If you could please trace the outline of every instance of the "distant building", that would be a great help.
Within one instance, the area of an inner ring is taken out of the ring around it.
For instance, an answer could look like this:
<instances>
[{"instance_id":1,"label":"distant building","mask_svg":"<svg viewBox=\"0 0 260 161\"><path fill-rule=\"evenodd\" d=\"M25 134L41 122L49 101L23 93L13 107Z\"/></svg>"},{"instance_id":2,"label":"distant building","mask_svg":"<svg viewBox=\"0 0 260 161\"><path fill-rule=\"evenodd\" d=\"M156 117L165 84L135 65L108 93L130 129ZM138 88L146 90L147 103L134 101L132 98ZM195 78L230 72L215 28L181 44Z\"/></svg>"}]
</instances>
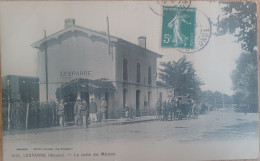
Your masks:
<instances>
[{"instance_id":1,"label":"distant building","mask_svg":"<svg viewBox=\"0 0 260 161\"><path fill-rule=\"evenodd\" d=\"M39 78L35 77L31 77L14 75L7 75L3 77L2 78L2 99L3 103L6 103L8 100L9 98L11 103L16 102L23 102L25 103L33 101L39 101L39 86L38 81L39 83Z\"/></svg>"},{"instance_id":2,"label":"distant building","mask_svg":"<svg viewBox=\"0 0 260 161\"><path fill-rule=\"evenodd\" d=\"M85 99L88 101L92 96L99 105L103 96L108 101L108 118L116 118L121 117L126 104L133 105L137 116L145 115L151 111L155 110L157 100L160 98L164 101L166 101L170 87L162 83L158 87L157 82L157 59L163 56L146 48L146 37L143 36L138 38L138 45L129 42L113 36L108 37L107 33L100 32L77 26L74 19L65 19L65 28L58 32L46 37L31 46L38 50L39 61L40 95L40 101L45 101L48 99L59 99L64 98L68 104L65 110L68 119L73 119L73 104L77 98ZM48 79L46 79L46 66L47 68L47 75ZM107 42L110 38L110 43ZM46 94L46 89L49 92Z\"/></svg>"}]
</instances>

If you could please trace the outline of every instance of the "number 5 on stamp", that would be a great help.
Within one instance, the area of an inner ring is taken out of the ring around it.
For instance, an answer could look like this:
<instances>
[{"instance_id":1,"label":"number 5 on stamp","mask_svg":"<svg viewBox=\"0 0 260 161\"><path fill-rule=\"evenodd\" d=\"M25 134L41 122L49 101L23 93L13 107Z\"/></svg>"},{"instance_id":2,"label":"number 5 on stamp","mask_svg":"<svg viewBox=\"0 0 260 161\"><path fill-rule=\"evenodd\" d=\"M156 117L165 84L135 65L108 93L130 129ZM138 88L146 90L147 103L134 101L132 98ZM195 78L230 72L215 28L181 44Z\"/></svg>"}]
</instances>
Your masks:
<instances>
[{"instance_id":1,"label":"number 5 on stamp","mask_svg":"<svg viewBox=\"0 0 260 161\"><path fill-rule=\"evenodd\" d=\"M196 8L186 8L178 7L164 6L163 9L163 13L162 34L161 45L162 47L175 48L194 49L195 45L196 17Z\"/></svg>"}]
</instances>

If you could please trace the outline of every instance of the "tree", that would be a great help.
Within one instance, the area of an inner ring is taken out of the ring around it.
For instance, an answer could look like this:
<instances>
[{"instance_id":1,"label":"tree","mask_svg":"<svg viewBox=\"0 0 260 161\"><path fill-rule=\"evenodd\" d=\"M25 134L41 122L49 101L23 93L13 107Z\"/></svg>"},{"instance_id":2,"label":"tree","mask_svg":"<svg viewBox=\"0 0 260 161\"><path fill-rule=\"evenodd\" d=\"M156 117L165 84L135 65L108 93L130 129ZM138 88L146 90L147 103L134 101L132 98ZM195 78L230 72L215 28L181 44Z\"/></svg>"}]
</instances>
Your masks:
<instances>
[{"instance_id":1,"label":"tree","mask_svg":"<svg viewBox=\"0 0 260 161\"><path fill-rule=\"evenodd\" d=\"M245 51L242 53L237 61L236 69L232 72L231 76L233 84L233 88L236 93L233 97L234 102L239 105L245 104L253 108L257 109L258 105L257 98L258 85L257 82L258 78L257 73L257 52L254 50L257 46L257 6L255 2L220 2L221 5L223 5L222 9L223 13L218 19L217 23L215 25L217 29L216 35L232 34L237 38L237 42L241 43L241 48Z\"/></svg>"},{"instance_id":2,"label":"tree","mask_svg":"<svg viewBox=\"0 0 260 161\"><path fill-rule=\"evenodd\" d=\"M174 89L175 95L185 95L190 94L192 98L199 99L201 91L200 86L201 85L203 84L201 80L197 77L196 72L194 68L192 63L189 61L188 62L185 56L177 61L162 62L161 65L164 69L160 69L159 77L167 84L173 87Z\"/></svg>"},{"instance_id":3,"label":"tree","mask_svg":"<svg viewBox=\"0 0 260 161\"><path fill-rule=\"evenodd\" d=\"M248 52L252 52L257 45L257 20L256 3L254 2L220 2L221 6L223 4L222 11L223 14L218 17L218 22L214 25L218 28L217 29L216 35L223 35L228 33L233 35L237 37L237 41L241 44L241 48L246 51Z\"/></svg>"},{"instance_id":4,"label":"tree","mask_svg":"<svg viewBox=\"0 0 260 161\"><path fill-rule=\"evenodd\" d=\"M245 104L249 105L251 109L259 107L258 106L258 74L257 57L257 53L258 52L254 51L250 53L242 53L237 61L237 65L235 70L232 71L231 77L233 85L233 88L236 92L235 98L236 102L235 103L239 105L240 104Z\"/></svg>"},{"instance_id":5,"label":"tree","mask_svg":"<svg viewBox=\"0 0 260 161\"><path fill-rule=\"evenodd\" d=\"M202 101L207 103L210 107L221 108L224 106L225 108L228 107L232 107L233 101L233 97L223 93L217 91L213 92L214 91L206 90L208 91L203 91L202 94Z\"/></svg>"}]
</instances>

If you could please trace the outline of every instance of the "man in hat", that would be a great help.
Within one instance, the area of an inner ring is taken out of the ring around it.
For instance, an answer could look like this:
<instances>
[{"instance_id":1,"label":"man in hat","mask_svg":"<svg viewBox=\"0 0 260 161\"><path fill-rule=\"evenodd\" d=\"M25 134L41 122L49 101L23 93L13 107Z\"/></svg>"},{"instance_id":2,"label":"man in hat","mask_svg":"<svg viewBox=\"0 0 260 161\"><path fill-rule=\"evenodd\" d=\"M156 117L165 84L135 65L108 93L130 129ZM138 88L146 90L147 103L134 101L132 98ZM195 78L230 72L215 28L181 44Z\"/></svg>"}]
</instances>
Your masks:
<instances>
[{"instance_id":1,"label":"man in hat","mask_svg":"<svg viewBox=\"0 0 260 161\"><path fill-rule=\"evenodd\" d=\"M92 123L97 121L97 105L95 101L94 102L94 98L91 98L90 101L89 107L90 119Z\"/></svg>"},{"instance_id":2,"label":"man in hat","mask_svg":"<svg viewBox=\"0 0 260 161\"><path fill-rule=\"evenodd\" d=\"M82 114L83 126L84 124L87 128L88 126L88 119L89 107L85 99L83 99L82 104L82 111L81 116Z\"/></svg>"},{"instance_id":3,"label":"man in hat","mask_svg":"<svg viewBox=\"0 0 260 161\"><path fill-rule=\"evenodd\" d=\"M159 98L157 102L156 113L156 118L159 120L161 120L162 106L162 100Z\"/></svg>"},{"instance_id":4,"label":"man in hat","mask_svg":"<svg viewBox=\"0 0 260 161\"><path fill-rule=\"evenodd\" d=\"M102 116L102 120L104 120L105 122L106 117L107 107L107 103L104 97L103 96L102 101L100 106L101 108Z\"/></svg>"},{"instance_id":5,"label":"man in hat","mask_svg":"<svg viewBox=\"0 0 260 161\"><path fill-rule=\"evenodd\" d=\"M57 117L58 119L57 118L59 126L64 126L64 101L65 100L61 99L58 105L57 110Z\"/></svg>"},{"instance_id":6,"label":"man in hat","mask_svg":"<svg viewBox=\"0 0 260 161\"><path fill-rule=\"evenodd\" d=\"M74 106L74 110L75 120L75 125L80 125L82 123L81 114L81 110L82 106L81 102L79 98L77 98L77 100Z\"/></svg>"}]
</instances>

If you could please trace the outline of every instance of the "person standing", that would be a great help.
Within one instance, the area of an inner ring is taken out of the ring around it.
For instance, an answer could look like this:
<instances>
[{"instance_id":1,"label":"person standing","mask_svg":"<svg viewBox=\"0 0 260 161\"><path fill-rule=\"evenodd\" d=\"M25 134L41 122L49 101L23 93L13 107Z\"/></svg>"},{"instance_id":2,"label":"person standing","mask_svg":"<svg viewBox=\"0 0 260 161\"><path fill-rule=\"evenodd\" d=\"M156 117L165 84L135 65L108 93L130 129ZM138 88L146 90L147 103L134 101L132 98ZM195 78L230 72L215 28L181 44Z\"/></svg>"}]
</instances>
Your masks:
<instances>
[{"instance_id":1,"label":"person standing","mask_svg":"<svg viewBox=\"0 0 260 161\"><path fill-rule=\"evenodd\" d=\"M158 99L156 111L156 118L159 120L161 120L161 117L162 113L161 115L162 111L162 100L160 99Z\"/></svg>"},{"instance_id":2,"label":"person standing","mask_svg":"<svg viewBox=\"0 0 260 161\"><path fill-rule=\"evenodd\" d=\"M103 96L102 101L100 106L101 106L102 120L105 121L106 117L107 107L107 103L104 97Z\"/></svg>"},{"instance_id":3,"label":"person standing","mask_svg":"<svg viewBox=\"0 0 260 161\"><path fill-rule=\"evenodd\" d=\"M64 126L64 101L65 100L61 99L59 105L58 103L57 112L57 117L58 119L57 118L59 126Z\"/></svg>"},{"instance_id":4,"label":"person standing","mask_svg":"<svg viewBox=\"0 0 260 161\"><path fill-rule=\"evenodd\" d=\"M90 120L92 123L97 121L97 105L95 101L94 102L94 98L91 98L89 107L90 119Z\"/></svg>"},{"instance_id":5,"label":"person standing","mask_svg":"<svg viewBox=\"0 0 260 161\"><path fill-rule=\"evenodd\" d=\"M125 119L126 117L128 121L129 119L129 109L130 111L129 106L126 102L125 107Z\"/></svg>"},{"instance_id":6,"label":"person standing","mask_svg":"<svg viewBox=\"0 0 260 161\"><path fill-rule=\"evenodd\" d=\"M82 114L83 126L84 124L87 128L88 126L88 120L89 108L87 103L85 99L84 98L82 102L82 108L81 106L82 110L81 116Z\"/></svg>"},{"instance_id":7,"label":"person standing","mask_svg":"<svg viewBox=\"0 0 260 161\"><path fill-rule=\"evenodd\" d=\"M80 99L78 98L74 106L74 110L75 120L75 125L80 125L81 123L81 107L82 107Z\"/></svg>"}]
</instances>

